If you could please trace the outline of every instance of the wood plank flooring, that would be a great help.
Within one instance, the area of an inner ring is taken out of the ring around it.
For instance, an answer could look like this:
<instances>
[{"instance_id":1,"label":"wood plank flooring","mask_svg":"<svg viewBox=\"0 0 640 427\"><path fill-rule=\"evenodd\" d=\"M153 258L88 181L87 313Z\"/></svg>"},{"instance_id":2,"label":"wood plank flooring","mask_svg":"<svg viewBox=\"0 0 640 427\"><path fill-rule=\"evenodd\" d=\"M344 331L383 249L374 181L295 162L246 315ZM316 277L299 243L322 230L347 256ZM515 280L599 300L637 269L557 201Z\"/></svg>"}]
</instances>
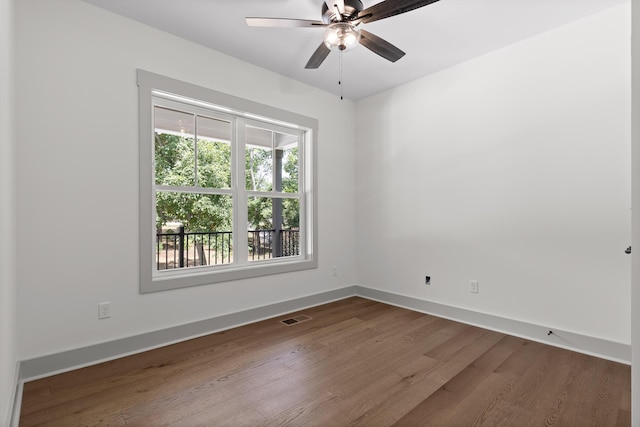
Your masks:
<instances>
[{"instance_id":1,"label":"wood plank flooring","mask_svg":"<svg viewBox=\"0 0 640 427\"><path fill-rule=\"evenodd\" d=\"M149 426L449 426L630 426L630 366L616 363L360 298L354 297L280 317L24 384L20 426L61 426L114 425ZM305 314L312 319L287 326L278 320Z\"/></svg>"}]
</instances>

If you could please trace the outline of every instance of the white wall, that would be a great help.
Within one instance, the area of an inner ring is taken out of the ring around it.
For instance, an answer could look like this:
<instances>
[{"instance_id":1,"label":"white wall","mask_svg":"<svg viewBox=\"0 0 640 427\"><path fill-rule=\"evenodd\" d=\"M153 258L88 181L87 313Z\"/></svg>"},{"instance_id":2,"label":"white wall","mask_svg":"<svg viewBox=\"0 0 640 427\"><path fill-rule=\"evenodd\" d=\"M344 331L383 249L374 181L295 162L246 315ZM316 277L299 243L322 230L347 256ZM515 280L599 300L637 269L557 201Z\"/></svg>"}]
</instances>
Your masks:
<instances>
[{"instance_id":1,"label":"white wall","mask_svg":"<svg viewBox=\"0 0 640 427\"><path fill-rule=\"evenodd\" d=\"M0 154L0 237L0 296L0 425L8 424L15 390L16 368L16 315L15 310L16 296L15 266L14 211L13 148L13 86L12 82L13 72L13 0L0 0L0 95Z\"/></svg>"},{"instance_id":2,"label":"white wall","mask_svg":"<svg viewBox=\"0 0 640 427\"><path fill-rule=\"evenodd\" d=\"M77 0L24 0L16 3L17 89L17 250L19 357L25 359L110 340L343 287L355 283L355 201L354 104L337 97L121 17ZM137 67L319 119L319 269L144 295L138 294L138 214ZM97 321L97 302L112 302L112 319ZM330 275L333 265L338 265L338 277Z\"/></svg>"},{"instance_id":3,"label":"white wall","mask_svg":"<svg viewBox=\"0 0 640 427\"><path fill-rule=\"evenodd\" d=\"M624 343L630 343L630 257L623 252L630 243L630 25L629 4L611 9L357 103L357 261L358 283L369 287ZM479 280L480 293L469 294L469 280ZM424 286L424 275L432 275L432 286Z\"/></svg>"}]
</instances>

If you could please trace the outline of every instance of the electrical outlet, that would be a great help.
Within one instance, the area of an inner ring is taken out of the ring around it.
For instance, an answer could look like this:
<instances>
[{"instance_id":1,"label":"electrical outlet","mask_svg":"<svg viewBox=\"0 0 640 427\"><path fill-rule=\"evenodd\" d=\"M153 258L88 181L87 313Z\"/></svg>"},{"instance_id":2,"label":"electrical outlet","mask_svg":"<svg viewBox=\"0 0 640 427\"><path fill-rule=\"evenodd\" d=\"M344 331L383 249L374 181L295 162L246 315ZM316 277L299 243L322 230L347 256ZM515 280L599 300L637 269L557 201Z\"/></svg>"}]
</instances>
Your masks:
<instances>
[{"instance_id":1,"label":"electrical outlet","mask_svg":"<svg viewBox=\"0 0 640 427\"><path fill-rule=\"evenodd\" d=\"M110 302L103 302L98 304L98 319L100 320L108 318L110 318Z\"/></svg>"},{"instance_id":2,"label":"electrical outlet","mask_svg":"<svg viewBox=\"0 0 640 427\"><path fill-rule=\"evenodd\" d=\"M338 276L338 266L333 266L332 269L332 276Z\"/></svg>"},{"instance_id":3,"label":"electrical outlet","mask_svg":"<svg viewBox=\"0 0 640 427\"><path fill-rule=\"evenodd\" d=\"M430 285L431 283L431 277L429 276L425 276L425 285Z\"/></svg>"},{"instance_id":4,"label":"electrical outlet","mask_svg":"<svg viewBox=\"0 0 640 427\"><path fill-rule=\"evenodd\" d=\"M470 283L470 287L469 289L471 293L478 293L479 291L479 282L475 280L471 280Z\"/></svg>"}]
</instances>

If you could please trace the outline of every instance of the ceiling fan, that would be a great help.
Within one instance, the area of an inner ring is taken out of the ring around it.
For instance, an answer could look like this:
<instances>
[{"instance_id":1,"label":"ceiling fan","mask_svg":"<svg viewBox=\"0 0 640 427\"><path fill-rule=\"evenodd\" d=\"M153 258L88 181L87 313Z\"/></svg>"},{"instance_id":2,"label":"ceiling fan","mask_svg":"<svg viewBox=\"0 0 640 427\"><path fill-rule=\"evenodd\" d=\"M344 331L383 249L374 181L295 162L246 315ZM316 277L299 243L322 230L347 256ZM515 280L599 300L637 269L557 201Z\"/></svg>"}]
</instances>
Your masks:
<instances>
[{"instance_id":1,"label":"ceiling fan","mask_svg":"<svg viewBox=\"0 0 640 427\"><path fill-rule=\"evenodd\" d=\"M290 27L313 28L325 28L324 39L306 64L305 69L315 69L319 67L331 51L335 49L342 51L350 49L359 43L373 52L390 61L395 62L406 54L405 52L383 39L358 27L359 25L401 14L433 3L439 0L385 0L368 8L364 9L361 0L328 0L322 3L322 21L298 19L254 17L247 17L246 21L249 26L264 27Z\"/></svg>"}]
</instances>

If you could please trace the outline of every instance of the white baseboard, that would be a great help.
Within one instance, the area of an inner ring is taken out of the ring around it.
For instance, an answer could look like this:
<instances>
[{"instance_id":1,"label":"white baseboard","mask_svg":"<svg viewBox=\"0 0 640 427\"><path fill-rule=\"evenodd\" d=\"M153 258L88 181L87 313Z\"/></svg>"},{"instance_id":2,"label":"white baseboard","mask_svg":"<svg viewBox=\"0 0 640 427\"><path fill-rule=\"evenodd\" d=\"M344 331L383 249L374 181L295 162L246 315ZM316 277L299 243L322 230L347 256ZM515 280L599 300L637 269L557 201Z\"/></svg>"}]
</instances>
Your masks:
<instances>
[{"instance_id":1,"label":"white baseboard","mask_svg":"<svg viewBox=\"0 0 640 427\"><path fill-rule=\"evenodd\" d=\"M428 314L496 331L542 343L630 365L631 361L631 345L563 330L548 326L534 324L489 314L432 302L412 297L361 286L356 286L356 295L366 298ZM554 331L549 335L549 331Z\"/></svg>"},{"instance_id":2,"label":"white baseboard","mask_svg":"<svg viewBox=\"0 0 640 427\"><path fill-rule=\"evenodd\" d=\"M61 352L21 361L21 381L27 381L37 379L134 354L236 327L334 301L350 297L355 295L355 286L347 287L277 303L164 329Z\"/></svg>"},{"instance_id":3,"label":"white baseboard","mask_svg":"<svg viewBox=\"0 0 640 427\"><path fill-rule=\"evenodd\" d=\"M27 381L45 377L160 347L281 315L353 296L357 296L460 322L587 354L627 364L631 362L631 345L601 339L542 325L538 325L420 299L357 285L338 289L191 323L80 348L21 361L19 367L18 386ZM16 402L19 406L19 395L17 390ZM553 333L548 335L550 329Z\"/></svg>"},{"instance_id":4,"label":"white baseboard","mask_svg":"<svg viewBox=\"0 0 640 427\"><path fill-rule=\"evenodd\" d=\"M13 387L14 392L10 402L9 403L9 409L8 418L4 425L12 427L17 427L19 422L19 418L21 405L22 395L22 388L23 382L19 379L21 378L20 371L21 367L21 363L18 361L14 372Z\"/></svg>"}]
</instances>

